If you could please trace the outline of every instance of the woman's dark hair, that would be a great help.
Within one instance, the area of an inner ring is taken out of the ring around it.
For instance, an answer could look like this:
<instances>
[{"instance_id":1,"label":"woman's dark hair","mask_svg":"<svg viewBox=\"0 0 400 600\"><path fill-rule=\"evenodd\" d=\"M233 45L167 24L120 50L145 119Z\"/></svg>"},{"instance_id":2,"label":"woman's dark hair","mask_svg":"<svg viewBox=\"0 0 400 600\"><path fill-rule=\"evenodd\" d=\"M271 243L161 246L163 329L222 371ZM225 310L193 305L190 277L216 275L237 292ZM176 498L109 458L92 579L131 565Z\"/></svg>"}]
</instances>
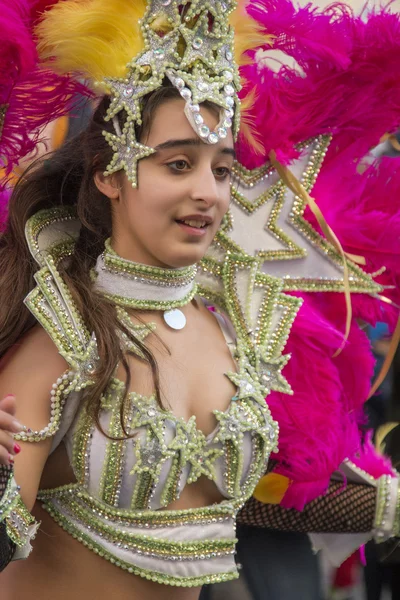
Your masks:
<instances>
[{"instance_id":1,"label":"woman's dark hair","mask_svg":"<svg viewBox=\"0 0 400 600\"><path fill-rule=\"evenodd\" d=\"M111 161L113 152L103 135L104 130L115 133L113 123L103 121L110 103L109 98L105 97L98 107L86 130L69 141L48 159L42 159L26 172L16 186L10 201L8 221L5 232L0 236L0 358L25 334L35 325L35 320L23 303L24 298L35 287L34 275L38 267L30 253L25 237L25 224L30 217L40 210L62 205L75 207L81 223L81 230L71 259L67 266L60 265L61 273L69 288L75 303L87 326L88 330L96 335L100 360L95 376L95 384L88 389L87 406L89 412L100 429L99 417L101 398L118 364L122 364L126 374L126 390L129 389L131 376L128 362L121 348L117 331L122 330L140 348L151 368L158 402L162 405L157 364L152 354L144 344L133 336L118 320L115 305L93 289L90 273L103 249L105 240L111 236L112 219L110 201L97 188L93 178L97 171L103 172ZM145 100L142 111L142 124L137 133L138 139L144 139L150 128L155 111L159 105L169 100L180 98L178 91L172 87L164 86L150 94ZM125 405L123 401L121 408L121 422L123 426ZM119 122L122 127L124 114Z\"/></svg>"}]
</instances>

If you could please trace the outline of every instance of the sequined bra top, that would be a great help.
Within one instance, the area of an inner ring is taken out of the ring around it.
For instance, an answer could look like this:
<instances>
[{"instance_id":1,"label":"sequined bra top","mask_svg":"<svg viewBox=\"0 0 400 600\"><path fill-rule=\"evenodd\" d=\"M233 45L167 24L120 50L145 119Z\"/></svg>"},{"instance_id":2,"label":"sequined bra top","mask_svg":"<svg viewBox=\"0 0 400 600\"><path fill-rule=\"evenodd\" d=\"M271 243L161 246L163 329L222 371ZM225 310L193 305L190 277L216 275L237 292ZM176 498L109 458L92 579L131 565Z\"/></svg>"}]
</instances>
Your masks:
<instances>
[{"instance_id":1,"label":"sequined bra top","mask_svg":"<svg viewBox=\"0 0 400 600\"><path fill-rule=\"evenodd\" d=\"M96 339L87 329L57 268L58 254L48 254L36 276L37 286L26 299L27 306L48 333L69 365L68 371L53 385L51 395L51 420L44 430L25 434L25 439L37 441L53 435L52 451L64 441L77 482L53 489L41 490L38 496L44 507L60 526L89 548L122 569L160 583L183 586L193 586L222 581L238 577L234 559L236 513L251 495L265 469L270 453L276 448L278 432L265 401L265 391L256 370L236 345L237 372L229 375L239 390L225 412L214 411L218 425L208 437L197 428L195 416L186 421L159 407L155 397L145 397L132 392L128 397L128 409L125 413L125 429L133 438L118 440L109 439L100 431L84 409L85 389L91 385L97 357ZM168 510L168 506L178 498L186 485L194 482L203 475L214 482L224 498L222 502L205 507L181 510ZM125 384L113 377L102 398L100 419L103 429L113 438L125 438L120 419L120 409ZM29 237L32 250L40 230L47 222L45 212L35 225L35 236Z\"/></svg>"}]
</instances>

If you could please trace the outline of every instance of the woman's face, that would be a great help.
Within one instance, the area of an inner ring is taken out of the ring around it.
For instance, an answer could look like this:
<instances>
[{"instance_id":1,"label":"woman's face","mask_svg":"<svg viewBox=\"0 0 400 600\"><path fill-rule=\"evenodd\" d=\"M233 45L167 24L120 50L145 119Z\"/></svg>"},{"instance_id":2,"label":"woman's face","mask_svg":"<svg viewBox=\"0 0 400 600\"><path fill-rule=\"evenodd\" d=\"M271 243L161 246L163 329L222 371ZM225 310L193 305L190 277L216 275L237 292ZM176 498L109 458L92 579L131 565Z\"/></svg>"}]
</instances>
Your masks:
<instances>
[{"instance_id":1,"label":"woman's face","mask_svg":"<svg viewBox=\"0 0 400 600\"><path fill-rule=\"evenodd\" d=\"M202 142L192 129L184 113L184 102L180 99L172 99L157 107L148 136L141 142L157 150L154 154L138 162L138 188L134 190L124 174L118 174L119 189L117 197L111 200L113 213L112 246L119 255L130 260L150 265L175 268L194 264L204 256L215 235L228 208L230 199L230 175L234 158L232 133L215 145L209 145ZM217 124L218 116L203 107L202 114L207 125L213 130Z\"/></svg>"}]
</instances>

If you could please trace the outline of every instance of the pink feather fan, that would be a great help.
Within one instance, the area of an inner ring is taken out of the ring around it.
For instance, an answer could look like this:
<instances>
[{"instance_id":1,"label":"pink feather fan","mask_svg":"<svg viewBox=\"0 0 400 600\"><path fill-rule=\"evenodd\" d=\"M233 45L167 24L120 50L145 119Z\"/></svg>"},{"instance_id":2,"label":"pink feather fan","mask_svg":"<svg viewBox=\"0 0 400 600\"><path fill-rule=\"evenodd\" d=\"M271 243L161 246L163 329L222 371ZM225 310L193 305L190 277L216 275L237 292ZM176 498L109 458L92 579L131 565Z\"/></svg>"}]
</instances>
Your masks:
<instances>
[{"instance_id":1,"label":"pink feather fan","mask_svg":"<svg viewBox=\"0 0 400 600\"><path fill-rule=\"evenodd\" d=\"M38 7L38 0L0 0L0 108L4 114L0 136L0 167L6 168L6 173L10 173L15 164L23 157L34 150L39 139L42 128L52 120L68 112L72 98L77 91L81 91L85 88L67 77L62 77L47 69L40 68L33 36L34 20L38 18L37 8L44 9L48 3L41 1Z\"/></svg>"}]
</instances>

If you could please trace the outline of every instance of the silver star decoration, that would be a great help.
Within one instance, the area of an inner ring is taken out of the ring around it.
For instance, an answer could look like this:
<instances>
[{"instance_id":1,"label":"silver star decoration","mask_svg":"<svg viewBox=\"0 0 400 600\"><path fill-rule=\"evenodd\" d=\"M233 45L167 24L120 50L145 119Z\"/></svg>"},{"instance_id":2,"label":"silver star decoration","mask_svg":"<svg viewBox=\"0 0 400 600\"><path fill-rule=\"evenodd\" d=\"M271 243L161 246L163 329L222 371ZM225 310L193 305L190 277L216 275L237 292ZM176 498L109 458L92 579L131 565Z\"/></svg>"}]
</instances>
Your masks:
<instances>
[{"instance_id":1,"label":"silver star decoration","mask_svg":"<svg viewBox=\"0 0 400 600\"><path fill-rule=\"evenodd\" d=\"M105 172L106 176L124 169L128 179L136 189L137 185L137 164L140 159L150 156L156 150L137 142L133 122L127 122L121 136L115 135L108 132L103 132L104 136L114 152L112 160Z\"/></svg>"},{"instance_id":2,"label":"silver star decoration","mask_svg":"<svg viewBox=\"0 0 400 600\"><path fill-rule=\"evenodd\" d=\"M93 333L87 346L81 353L65 352L60 351L61 356L63 357L72 368L74 376L70 383L72 389L79 390L84 388L94 383L94 376L99 363L99 359L96 336Z\"/></svg>"},{"instance_id":3,"label":"silver star decoration","mask_svg":"<svg viewBox=\"0 0 400 600\"><path fill-rule=\"evenodd\" d=\"M223 85L220 81L216 81L203 70L196 67L193 70L192 74L182 71L175 71L176 77L181 77L192 92L192 104L200 104L207 100L212 102L226 109L229 109L222 91Z\"/></svg>"},{"instance_id":4,"label":"silver star decoration","mask_svg":"<svg viewBox=\"0 0 400 600\"><path fill-rule=\"evenodd\" d=\"M147 94L156 89L160 86L160 77L155 75L147 80L141 80L135 72L131 69L129 77L122 79L106 78L105 81L108 86L110 91L111 101L105 120L107 121L111 119L122 110L125 110L131 118L139 124L141 123L140 99Z\"/></svg>"},{"instance_id":5,"label":"silver star decoration","mask_svg":"<svg viewBox=\"0 0 400 600\"><path fill-rule=\"evenodd\" d=\"M132 430L147 427L149 427L152 432L162 446L164 445L164 431L163 429L165 417L161 412L156 402L155 396L147 397L136 394L132 394L131 398L133 413L131 424Z\"/></svg>"},{"instance_id":6,"label":"silver star decoration","mask_svg":"<svg viewBox=\"0 0 400 600\"><path fill-rule=\"evenodd\" d=\"M162 37L158 35L150 29L146 33L148 49L134 61L137 66L151 66L153 76L163 77L164 74L167 67L174 67L178 65L180 61L179 55L177 53L177 47L179 39L179 31L173 31Z\"/></svg>"},{"instance_id":7,"label":"silver star decoration","mask_svg":"<svg viewBox=\"0 0 400 600\"><path fill-rule=\"evenodd\" d=\"M175 0L150 0L147 14L151 17L158 18L156 17L164 16L173 24L177 24L180 20L177 4Z\"/></svg>"},{"instance_id":8,"label":"silver star decoration","mask_svg":"<svg viewBox=\"0 0 400 600\"><path fill-rule=\"evenodd\" d=\"M212 480L215 478L214 464L216 459L223 454L223 451L218 449L211 449L207 448L207 440L205 435L197 428L196 417L192 416L186 423L184 420L179 420L177 424L177 434L173 441L169 444L168 449L174 452L180 451L180 466L182 467L189 463L191 467L188 479L189 484L194 482L203 475Z\"/></svg>"},{"instance_id":9,"label":"silver star decoration","mask_svg":"<svg viewBox=\"0 0 400 600\"><path fill-rule=\"evenodd\" d=\"M168 448L175 451L179 451L180 455L180 465L183 467L189 460L189 458L193 452L194 447L198 444L202 446L204 442L202 433L198 431L195 416L193 416L186 422L180 419L177 423L176 428L176 435L169 445Z\"/></svg>"},{"instance_id":10,"label":"silver star decoration","mask_svg":"<svg viewBox=\"0 0 400 600\"><path fill-rule=\"evenodd\" d=\"M152 477L156 478L158 477L164 462L173 456L173 453L161 445L158 439L154 438L143 442L140 440L137 441L135 450L137 461L131 472L132 475L136 473L140 474L148 472Z\"/></svg>"},{"instance_id":11,"label":"silver star decoration","mask_svg":"<svg viewBox=\"0 0 400 600\"><path fill-rule=\"evenodd\" d=\"M260 360L259 365L259 371L260 383L268 390L279 391L288 394L294 394L289 384L281 372L290 359L291 355L287 354L276 359Z\"/></svg>"},{"instance_id":12,"label":"silver star decoration","mask_svg":"<svg viewBox=\"0 0 400 600\"><path fill-rule=\"evenodd\" d=\"M180 30L187 45L181 64L181 68L184 69L192 65L198 60L202 61L209 69L214 69L215 63L215 51L222 43L221 38L216 36L209 32L208 16L200 18L196 26L192 29L182 26Z\"/></svg>"},{"instance_id":13,"label":"silver star decoration","mask_svg":"<svg viewBox=\"0 0 400 600\"><path fill-rule=\"evenodd\" d=\"M235 403L232 403L227 411L224 412L216 410L214 412L219 423L219 430L214 440L216 442L222 442L231 441L238 449L242 446L243 434L247 431L254 431L256 425L254 421L248 418L248 416L241 406Z\"/></svg>"},{"instance_id":14,"label":"silver star decoration","mask_svg":"<svg viewBox=\"0 0 400 600\"><path fill-rule=\"evenodd\" d=\"M282 182L277 172L268 164L250 171L239 165L235 169L232 191L232 200L227 231L221 231L221 240L227 243L231 242L238 252L260 257L264 262L262 269L267 273L280 279L284 291L344 291L343 260L339 253L304 217L306 203ZM307 192L311 193L326 153L330 140L329 136L322 136L298 147L302 152L301 156L292 163L290 169L298 180L302 183ZM372 277L351 261L347 260L350 275L349 284L352 292L375 294L381 291L380 286L373 281Z\"/></svg>"},{"instance_id":15,"label":"silver star decoration","mask_svg":"<svg viewBox=\"0 0 400 600\"><path fill-rule=\"evenodd\" d=\"M195 482L202 476L204 476L211 480L215 480L215 460L224 454L222 449L209 448L208 450L205 445L201 449L195 448L189 456L188 462L191 464L191 470L187 482L190 484Z\"/></svg>"},{"instance_id":16,"label":"silver star decoration","mask_svg":"<svg viewBox=\"0 0 400 600\"><path fill-rule=\"evenodd\" d=\"M238 373L228 372L226 375L238 389L237 393L233 398L234 401L238 400L242 400L251 397L255 397L257 393L257 388L255 384L253 376L249 374L248 370L242 369Z\"/></svg>"}]
</instances>

